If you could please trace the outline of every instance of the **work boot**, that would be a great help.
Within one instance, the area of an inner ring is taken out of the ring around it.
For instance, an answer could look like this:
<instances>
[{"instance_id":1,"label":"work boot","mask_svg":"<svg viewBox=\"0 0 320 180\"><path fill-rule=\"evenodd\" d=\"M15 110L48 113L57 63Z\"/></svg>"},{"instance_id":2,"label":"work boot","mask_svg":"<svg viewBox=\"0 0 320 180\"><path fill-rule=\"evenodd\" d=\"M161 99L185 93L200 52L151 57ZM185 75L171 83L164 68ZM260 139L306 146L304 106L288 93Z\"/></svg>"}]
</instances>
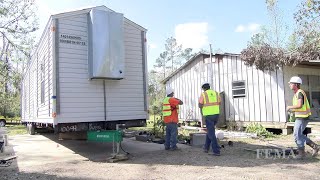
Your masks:
<instances>
[{"instance_id":1,"label":"work boot","mask_svg":"<svg viewBox=\"0 0 320 180\"><path fill-rule=\"evenodd\" d=\"M208 155L219 156L220 156L220 153L209 152Z\"/></svg>"},{"instance_id":2,"label":"work boot","mask_svg":"<svg viewBox=\"0 0 320 180\"><path fill-rule=\"evenodd\" d=\"M317 156L319 149L320 149L318 145L312 141L308 143L305 143L313 149L312 156L313 157Z\"/></svg>"},{"instance_id":3,"label":"work boot","mask_svg":"<svg viewBox=\"0 0 320 180\"><path fill-rule=\"evenodd\" d=\"M303 159L305 156L305 148L304 147L302 148L298 148L298 155L295 156L295 159Z\"/></svg>"}]
</instances>

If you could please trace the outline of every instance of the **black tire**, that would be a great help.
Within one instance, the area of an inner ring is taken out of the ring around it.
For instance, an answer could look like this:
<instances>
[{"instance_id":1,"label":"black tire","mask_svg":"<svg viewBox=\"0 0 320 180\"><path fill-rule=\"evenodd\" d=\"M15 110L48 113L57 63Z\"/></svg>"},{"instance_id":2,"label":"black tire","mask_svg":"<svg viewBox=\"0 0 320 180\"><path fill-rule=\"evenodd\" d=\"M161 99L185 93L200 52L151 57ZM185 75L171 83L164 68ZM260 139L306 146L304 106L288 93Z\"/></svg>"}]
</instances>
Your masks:
<instances>
[{"instance_id":1,"label":"black tire","mask_svg":"<svg viewBox=\"0 0 320 180\"><path fill-rule=\"evenodd\" d=\"M6 123L6 120L2 119L0 121L0 127L5 127Z\"/></svg>"}]
</instances>

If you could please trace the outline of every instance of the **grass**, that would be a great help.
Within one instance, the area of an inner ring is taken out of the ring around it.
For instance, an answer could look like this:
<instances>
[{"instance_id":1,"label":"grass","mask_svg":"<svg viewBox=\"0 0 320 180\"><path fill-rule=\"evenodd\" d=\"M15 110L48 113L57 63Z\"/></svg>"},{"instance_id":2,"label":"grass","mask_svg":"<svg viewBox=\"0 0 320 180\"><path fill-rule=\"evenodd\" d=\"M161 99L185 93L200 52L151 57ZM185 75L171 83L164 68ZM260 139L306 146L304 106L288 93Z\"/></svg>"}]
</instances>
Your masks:
<instances>
[{"instance_id":1,"label":"grass","mask_svg":"<svg viewBox=\"0 0 320 180\"><path fill-rule=\"evenodd\" d=\"M9 136L19 135L26 134L27 134L27 130L25 126L23 125L6 125L6 128Z\"/></svg>"},{"instance_id":2,"label":"grass","mask_svg":"<svg viewBox=\"0 0 320 180\"><path fill-rule=\"evenodd\" d=\"M153 130L153 127L132 127L128 128L129 130L140 131L148 131L149 132Z\"/></svg>"},{"instance_id":3,"label":"grass","mask_svg":"<svg viewBox=\"0 0 320 180\"><path fill-rule=\"evenodd\" d=\"M154 119L156 119L156 120L162 117L158 116L156 116L150 115L149 120L146 121L146 126L142 127L132 127L128 128L131 130L144 131L153 131L154 127Z\"/></svg>"}]
</instances>

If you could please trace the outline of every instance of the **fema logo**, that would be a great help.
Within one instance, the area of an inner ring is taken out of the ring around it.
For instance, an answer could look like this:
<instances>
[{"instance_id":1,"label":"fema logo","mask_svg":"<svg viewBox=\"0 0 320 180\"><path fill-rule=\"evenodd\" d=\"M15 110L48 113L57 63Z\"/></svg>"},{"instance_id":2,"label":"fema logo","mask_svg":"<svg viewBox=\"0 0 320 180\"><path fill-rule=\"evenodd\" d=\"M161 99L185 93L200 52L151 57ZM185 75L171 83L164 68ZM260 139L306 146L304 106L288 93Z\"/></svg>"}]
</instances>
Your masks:
<instances>
[{"instance_id":1,"label":"fema logo","mask_svg":"<svg viewBox=\"0 0 320 180\"><path fill-rule=\"evenodd\" d=\"M256 158L259 159L290 159L295 159L297 153L294 149L290 148L291 149L256 149Z\"/></svg>"}]
</instances>

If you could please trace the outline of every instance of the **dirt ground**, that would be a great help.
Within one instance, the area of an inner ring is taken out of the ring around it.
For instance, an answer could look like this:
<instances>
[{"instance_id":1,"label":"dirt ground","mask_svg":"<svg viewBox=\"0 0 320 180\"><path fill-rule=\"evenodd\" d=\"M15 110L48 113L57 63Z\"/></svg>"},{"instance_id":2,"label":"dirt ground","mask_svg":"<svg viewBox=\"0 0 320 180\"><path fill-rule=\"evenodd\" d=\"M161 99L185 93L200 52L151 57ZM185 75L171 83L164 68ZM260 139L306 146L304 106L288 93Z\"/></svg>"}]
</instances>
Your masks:
<instances>
[{"instance_id":1,"label":"dirt ground","mask_svg":"<svg viewBox=\"0 0 320 180\"><path fill-rule=\"evenodd\" d=\"M264 149L271 144L275 144L289 146L293 146L293 140L291 135L270 141L255 139L227 139L235 142L232 147L226 145L222 150L220 157L213 156L203 153L200 147L195 147L179 144L180 150L176 151L165 151L162 144L140 142L132 138L125 138L122 144L123 149L129 153L129 160L112 163L107 163L106 159L112 152L112 143L97 143L78 140L58 140L58 137L52 134L39 134L34 136L28 135L20 135L9 137L9 144L0 157L16 154L18 156L9 167L0 167L0 179L91 179L194 179L285 179L320 179L320 166L318 158L311 158L309 153L307 158L303 160L297 160L290 158L267 158L262 157L258 159L256 151L249 151L244 149ZM221 144L226 144L226 141L222 141Z\"/></svg>"}]
</instances>

